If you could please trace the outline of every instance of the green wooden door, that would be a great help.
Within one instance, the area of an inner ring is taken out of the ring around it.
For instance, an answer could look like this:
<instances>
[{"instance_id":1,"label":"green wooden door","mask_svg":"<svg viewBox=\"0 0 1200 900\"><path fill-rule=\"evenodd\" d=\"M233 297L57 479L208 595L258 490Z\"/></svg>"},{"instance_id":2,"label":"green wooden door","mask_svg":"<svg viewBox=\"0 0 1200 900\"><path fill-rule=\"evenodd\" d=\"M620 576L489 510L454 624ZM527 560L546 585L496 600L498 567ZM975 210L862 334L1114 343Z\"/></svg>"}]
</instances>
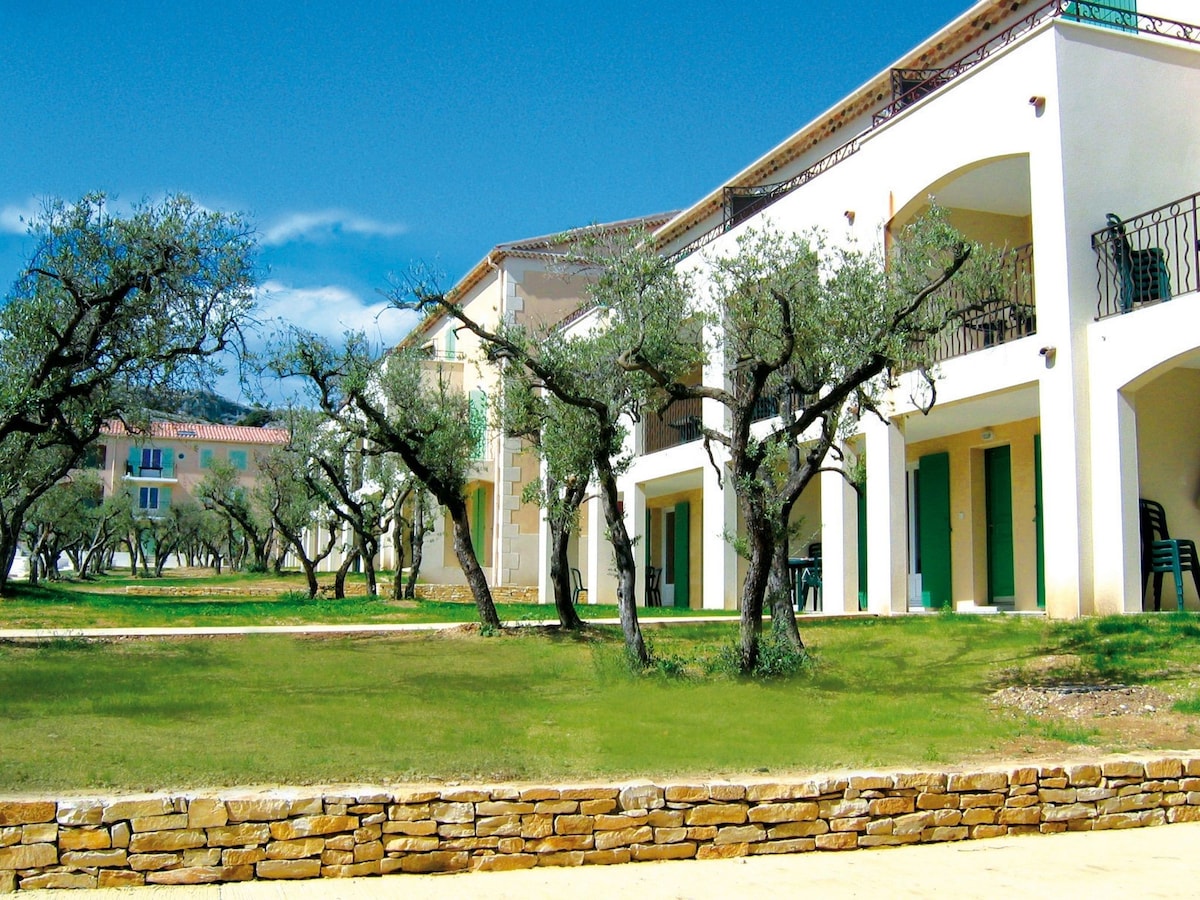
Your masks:
<instances>
[{"instance_id":1,"label":"green wooden door","mask_svg":"<svg viewBox=\"0 0 1200 900\"><path fill-rule=\"evenodd\" d=\"M949 453L942 452L921 457L919 461L917 520L919 558L917 567L921 577L922 605L926 607L946 607L952 604L950 489Z\"/></svg>"},{"instance_id":2,"label":"green wooden door","mask_svg":"<svg viewBox=\"0 0 1200 900\"><path fill-rule=\"evenodd\" d=\"M486 534L486 491L483 487L475 489L472 496L470 523L472 545L477 559L481 566L485 564Z\"/></svg>"},{"instance_id":3,"label":"green wooden door","mask_svg":"<svg viewBox=\"0 0 1200 900\"><path fill-rule=\"evenodd\" d=\"M988 575L988 600L993 603L998 599L1014 598L1015 593L1013 537L1011 455L1011 446L988 448L985 452L985 481Z\"/></svg>"},{"instance_id":4,"label":"green wooden door","mask_svg":"<svg viewBox=\"0 0 1200 900\"><path fill-rule=\"evenodd\" d=\"M1036 563L1037 591L1037 605L1044 609L1046 600L1044 538L1043 498L1041 451L1040 434L1036 434L1034 438L1035 496Z\"/></svg>"},{"instance_id":5,"label":"green wooden door","mask_svg":"<svg viewBox=\"0 0 1200 900\"><path fill-rule=\"evenodd\" d=\"M858 540L857 559L858 581L858 607L860 611L867 610L867 571L868 549L867 541L866 484L858 486L856 493L857 503L857 524Z\"/></svg>"},{"instance_id":6,"label":"green wooden door","mask_svg":"<svg viewBox=\"0 0 1200 900\"><path fill-rule=\"evenodd\" d=\"M676 503L674 511L674 534L667 539L673 541L674 555L674 607L690 607L690 586L689 582L690 564L689 550L690 534L689 526L690 504L686 501Z\"/></svg>"}]
</instances>

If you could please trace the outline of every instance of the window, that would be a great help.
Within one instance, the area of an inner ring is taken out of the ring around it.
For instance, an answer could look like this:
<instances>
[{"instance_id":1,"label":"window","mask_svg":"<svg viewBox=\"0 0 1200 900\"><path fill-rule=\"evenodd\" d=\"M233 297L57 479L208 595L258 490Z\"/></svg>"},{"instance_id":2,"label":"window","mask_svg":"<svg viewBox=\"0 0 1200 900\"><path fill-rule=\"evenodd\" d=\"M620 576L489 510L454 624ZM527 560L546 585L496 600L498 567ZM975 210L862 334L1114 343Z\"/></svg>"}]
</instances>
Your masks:
<instances>
[{"instance_id":1,"label":"window","mask_svg":"<svg viewBox=\"0 0 1200 900\"><path fill-rule=\"evenodd\" d=\"M152 469L161 471L162 467L162 449L142 448L141 453L141 461L140 466L142 470Z\"/></svg>"},{"instance_id":2,"label":"window","mask_svg":"<svg viewBox=\"0 0 1200 900\"><path fill-rule=\"evenodd\" d=\"M246 470L248 466L248 455L246 450L230 450L229 455L230 462L237 470Z\"/></svg>"},{"instance_id":3,"label":"window","mask_svg":"<svg viewBox=\"0 0 1200 900\"><path fill-rule=\"evenodd\" d=\"M155 487L143 487L139 489L138 500L138 509L141 511L157 511L159 507L159 488Z\"/></svg>"},{"instance_id":4,"label":"window","mask_svg":"<svg viewBox=\"0 0 1200 900\"><path fill-rule=\"evenodd\" d=\"M446 357L452 361L457 358L456 347L456 329L450 328L447 332L445 340Z\"/></svg>"},{"instance_id":5,"label":"window","mask_svg":"<svg viewBox=\"0 0 1200 900\"><path fill-rule=\"evenodd\" d=\"M200 468L205 469L210 468L213 456L213 449L201 449L199 452L199 464Z\"/></svg>"},{"instance_id":6,"label":"window","mask_svg":"<svg viewBox=\"0 0 1200 900\"><path fill-rule=\"evenodd\" d=\"M85 452L81 465L82 468L103 470L106 466L106 454L107 448L103 445L95 445L88 448Z\"/></svg>"}]
</instances>

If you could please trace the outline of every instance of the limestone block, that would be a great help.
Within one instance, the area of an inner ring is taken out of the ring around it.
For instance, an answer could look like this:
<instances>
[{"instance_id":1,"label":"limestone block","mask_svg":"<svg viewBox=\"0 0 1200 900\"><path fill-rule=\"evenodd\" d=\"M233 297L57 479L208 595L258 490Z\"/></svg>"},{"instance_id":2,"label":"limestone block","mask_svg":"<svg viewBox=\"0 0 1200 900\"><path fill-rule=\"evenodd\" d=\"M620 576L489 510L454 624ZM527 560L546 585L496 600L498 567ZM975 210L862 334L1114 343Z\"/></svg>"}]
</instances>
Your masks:
<instances>
[{"instance_id":1,"label":"limestone block","mask_svg":"<svg viewBox=\"0 0 1200 900\"><path fill-rule=\"evenodd\" d=\"M474 823L459 824L445 823L438 826L437 834L444 838L457 838L470 837L474 836Z\"/></svg>"},{"instance_id":2,"label":"limestone block","mask_svg":"<svg viewBox=\"0 0 1200 900\"><path fill-rule=\"evenodd\" d=\"M145 876L139 872L124 870L102 870L98 873L97 884L98 888L115 888L144 886L145 882Z\"/></svg>"},{"instance_id":3,"label":"limestone block","mask_svg":"<svg viewBox=\"0 0 1200 900\"><path fill-rule=\"evenodd\" d=\"M965 809L988 807L1002 807L1005 802L1005 795L1001 793L985 793L981 794L965 794L960 797L960 808Z\"/></svg>"},{"instance_id":4,"label":"limestone block","mask_svg":"<svg viewBox=\"0 0 1200 900\"><path fill-rule=\"evenodd\" d=\"M895 788L900 789L920 789L932 792L944 792L947 784L947 776L942 773L902 773L895 776Z\"/></svg>"},{"instance_id":5,"label":"limestone block","mask_svg":"<svg viewBox=\"0 0 1200 900\"><path fill-rule=\"evenodd\" d=\"M920 812L897 817L893 821L893 833L898 835L913 834L919 834L932 824L933 818L933 812Z\"/></svg>"},{"instance_id":6,"label":"limestone block","mask_svg":"<svg viewBox=\"0 0 1200 900\"><path fill-rule=\"evenodd\" d=\"M1141 762L1126 760L1112 760L1101 763L1102 774L1106 778L1133 778L1140 779L1145 777L1145 768Z\"/></svg>"},{"instance_id":7,"label":"limestone block","mask_svg":"<svg viewBox=\"0 0 1200 900\"><path fill-rule=\"evenodd\" d=\"M866 816L858 816L856 817L850 817L830 819L829 822L830 830L836 832L861 832L865 831L867 823L871 820Z\"/></svg>"},{"instance_id":8,"label":"limestone block","mask_svg":"<svg viewBox=\"0 0 1200 900\"><path fill-rule=\"evenodd\" d=\"M1038 806L1039 802L1036 796L1028 795L1021 795L1023 796L1010 797L1006 800L1005 807L1016 808L1026 808Z\"/></svg>"},{"instance_id":9,"label":"limestone block","mask_svg":"<svg viewBox=\"0 0 1200 900\"><path fill-rule=\"evenodd\" d=\"M386 822L382 827L382 832L386 834L430 835L437 833L437 823L431 820L424 821L402 822Z\"/></svg>"},{"instance_id":10,"label":"limestone block","mask_svg":"<svg viewBox=\"0 0 1200 900\"><path fill-rule=\"evenodd\" d=\"M1039 779L1039 787L1049 789L1063 789L1069 786L1068 780L1065 774L1057 777L1044 777Z\"/></svg>"},{"instance_id":11,"label":"limestone block","mask_svg":"<svg viewBox=\"0 0 1200 900\"><path fill-rule=\"evenodd\" d=\"M1166 811L1168 821L1172 823L1181 822L1193 822L1200 821L1200 806L1187 806L1175 807Z\"/></svg>"},{"instance_id":12,"label":"limestone block","mask_svg":"<svg viewBox=\"0 0 1200 900\"><path fill-rule=\"evenodd\" d=\"M1094 806L1086 804L1072 804L1067 806L1049 807L1044 807L1042 811L1043 822L1064 822L1077 819L1095 818L1098 812Z\"/></svg>"},{"instance_id":13,"label":"limestone block","mask_svg":"<svg viewBox=\"0 0 1200 900\"><path fill-rule=\"evenodd\" d=\"M319 859L311 858L303 859L268 859L255 864L255 873L258 878L265 879L295 879L314 878L319 876L321 864Z\"/></svg>"},{"instance_id":14,"label":"limestone block","mask_svg":"<svg viewBox=\"0 0 1200 900\"><path fill-rule=\"evenodd\" d=\"M1020 767L1009 771L1008 776L1009 784L1013 786L1022 785L1034 785L1038 782L1039 773L1037 769L1033 767Z\"/></svg>"},{"instance_id":15,"label":"limestone block","mask_svg":"<svg viewBox=\"0 0 1200 900\"><path fill-rule=\"evenodd\" d=\"M671 784L664 788L664 799L671 802L692 803L705 803L709 798L707 785L699 784Z\"/></svg>"},{"instance_id":16,"label":"limestone block","mask_svg":"<svg viewBox=\"0 0 1200 900\"><path fill-rule=\"evenodd\" d=\"M490 800L476 804L476 812L478 816L483 817L515 815L529 814L535 811L534 804L530 802L508 801L498 801Z\"/></svg>"},{"instance_id":17,"label":"limestone block","mask_svg":"<svg viewBox=\"0 0 1200 900\"><path fill-rule=\"evenodd\" d=\"M130 826L133 833L184 829L188 827L188 815L173 813L164 815L140 817L135 817L130 820Z\"/></svg>"},{"instance_id":18,"label":"limestone block","mask_svg":"<svg viewBox=\"0 0 1200 900\"><path fill-rule=\"evenodd\" d=\"M56 803L47 801L0 801L0 826L22 825L54 822L56 817Z\"/></svg>"},{"instance_id":19,"label":"limestone block","mask_svg":"<svg viewBox=\"0 0 1200 900\"><path fill-rule=\"evenodd\" d=\"M746 791L744 785L725 782L711 782L707 784L710 800L721 802L739 801L744 800Z\"/></svg>"},{"instance_id":20,"label":"limestone block","mask_svg":"<svg viewBox=\"0 0 1200 900\"><path fill-rule=\"evenodd\" d=\"M359 803L348 807L347 813L352 815L365 816L373 815L386 812L383 803L363 803Z\"/></svg>"},{"instance_id":21,"label":"limestone block","mask_svg":"<svg viewBox=\"0 0 1200 900\"><path fill-rule=\"evenodd\" d=\"M612 830L616 830L650 823L650 813L645 810L638 810L627 813L600 815L593 818L594 831ZM664 813L672 813L682 816L682 812L671 810L663 810Z\"/></svg>"},{"instance_id":22,"label":"limestone block","mask_svg":"<svg viewBox=\"0 0 1200 900\"><path fill-rule=\"evenodd\" d=\"M555 818L555 834L588 834L594 830L594 820L592 816L576 815L560 815ZM510 819L512 823L508 823L504 826L509 829L503 832L506 836L519 835L519 817L504 817ZM477 833L481 834L485 833L481 829L482 823L477 823ZM487 833L500 833L492 831Z\"/></svg>"},{"instance_id":23,"label":"limestone block","mask_svg":"<svg viewBox=\"0 0 1200 900\"><path fill-rule=\"evenodd\" d=\"M498 838L497 843L498 853L519 853L525 848L525 840L521 838Z\"/></svg>"},{"instance_id":24,"label":"limestone block","mask_svg":"<svg viewBox=\"0 0 1200 900\"><path fill-rule=\"evenodd\" d=\"M714 840L714 845L720 846L729 844L750 843L762 842L766 839L766 829L756 824L737 826L729 826L720 828Z\"/></svg>"},{"instance_id":25,"label":"limestone block","mask_svg":"<svg viewBox=\"0 0 1200 900\"><path fill-rule=\"evenodd\" d=\"M646 823L654 827L661 827L665 828L680 827L684 825L684 813L679 810L673 810L661 809L648 812L646 819Z\"/></svg>"},{"instance_id":26,"label":"limestone block","mask_svg":"<svg viewBox=\"0 0 1200 900\"><path fill-rule=\"evenodd\" d=\"M118 821L151 816L166 815L174 812L174 805L171 799L160 797L154 798L118 800L107 803L104 807L102 815L102 822L107 825Z\"/></svg>"},{"instance_id":27,"label":"limestone block","mask_svg":"<svg viewBox=\"0 0 1200 900\"><path fill-rule=\"evenodd\" d=\"M473 860L473 868L477 871L508 871L533 868L538 864L538 856L531 854L509 854L507 855L493 855L478 857Z\"/></svg>"},{"instance_id":28,"label":"limestone block","mask_svg":"<svg viewBox=\"0 0 1200 900\"><path fill-rule=\"evenodd\" d=\"M111 843L113 847L119 847L128 848L131 836L131 831L127 822L119 822L111 826L110 832L111 838Z\"/></svg>"},{"instance_id":29,"label":"limestone block","mask_svg":"<svg viewBox=\"0 0 1200 900\"><path fill-rule=\"evenodd\" d=\"M525 788L521 791L518 799L522 801L538 801L555 799L559 799L561 795L560 790L554 788L544 787Z\"/></svg>"},{"instance_id":30,"label":"limestone block","mask_svg":"<svg viewBox=\"0 0 1200 900\"><path fill-rule=\"evenodd\" d=\"M894 833L894 820L890 818L881 818L868 821L865 831L866 834L874 836L885 835L890 835Z\"/></svg>"},{"instance_id":31,"label":"limestone block","mask_svg":"<svg viewBox=\"0 0 1200 900\"><path fill-rule=\"evenodd\" d=\"M733 858L746 856L750 855L750 844L729 844L727 845L707 845L698 847L695 858L700 860L713 859Z\"/></svg>"},{"instance_id":32,"label":"limestone block","mask_svg":"<svg viewBox=\"0 0 1200 900\"><path fill-rule=\"evenodd\" d=\"M891 816L905 814L914 812L915 806L915 798L909 797L887 797L869 801L868 807L870 816Z\"/></svg>"},{"instance_id":33,"label":"limestone block","mask_svg":"<svg viewBox=\"0 0 1200 900\"><path fill-rule=\"evenodd\" d=\"M251 848L226 848L221 853L221 863L225 866L233 866L252 865L267 858L265 849L261 847Z\"/></svg>"},{"instance_id":34,"label":"limestone block","mask_svg":"<svg viewBox=\"0 0 1200 900\"><path fill-rule=\"evenodd\" d=\"M818 804L814 802L780 802L758 805L749 809L748 818L749 822L764 823L773 823L811 821L818 817Z\"/></svg>"},{"instance_id":35,"label":"limestone block","mask_svg":"<svg viewBox=\"0 0 1200 900\"><path fill-rule=\"evenodd\" d=\"M580 801L579 812L584 815L598 815L611 813L617 809L618 803L616 799L612 798L596 799Z\"/></svg>"},{"instance_id":36,"label":"limestone block","mask_svg":"<svg viewBox=\"0 0 1200 900\"><path fill-rule=\"evenodd\" d=\"M617 797L619 809L625 810L646 809L646 810L662 808L665 804L664 793L661 787L651 784L634 784L622 787Z\"/></svg>"},{"instance_id":37,"label":"limestone block","mask_svg":"<svg viewBox=\"0 0 1200 900\"><path fill-rule=\"evenodd\" d=\"M1183 776L1184 770L1182 761L1176 758L1161 758L1161 759L1146 761L1145 766L1146 777L1154 779L1175 779Z\"/></svg>"},{"instance_id":38,"label":"limestone block","mask_svg":"<svg viewBox=\"0 0 1200 900\"><path fill-rule=\"evenodd\" d=\"M355 840L353 835L345 834L340 834L331 837L325 838L325 848L335 850L352 851L355 844Z\"/></svg>"},{"instance_id":39,"label":"limestone block","mask_svg":"<svg viewBox=\"0 0 1200 900\"><path fill-rule=\"evenodd\" d=\"M491 799L490 795L486 790L482 790L478 788L446 788L441 791L441 800L448 802L462 802L474 804L475 803L488 801Z\"/></svg>"},{"instance_id":40,"label":"limestone block","mask_svg":"<svg viewBox=\"0 0 1200 900\"><path fill-rule=\"evenodd\" d=\"M420 804L400 804L389 806L387 812L389 821L406 821L427 820L431 818L431 806L428 802Z\"/></svg>"},{"instance_id":41,"label":"limestone block","mask_svg":"<svg viewBox=\"0 0 1200 900\"><path fill-rule=\"evenodd\" d=\"M61 825L67 826L96 825L102 824L103 804L98 800L70 800L58 802L57 807L56 821Z\"/></svg>"},{"instance_id":42,"label":"limestone block","mask_svg":"<svg viewBox=\"0 0 1200 900\"><path fill-rule=\"evenodd\" d=\"M856 849L858 845L858 835L853 832L830 833L816 836L815 840L816 850L849 850Z\"/></svg>"},{"instance_id":43,"label":"limestone block","mask_svg":"<svg viewBox=\"0 0 1200 900\"><path fill-rule=\"evenodd\" d=\"M525 838L542 838L553 834L553 817L549 815L522 816L521 823L521 830L520 837Z\"/></svg>"},{"instance_id":44,"label":"limestone block","mask_svg":"<svg viewBox=\"0 0 1200 900\"><path fill-rule=\"evenodd\" d=\"M86 873L52 872L33 875L21 878L20 885L22 891L41 889L83 889L94 888L98 887L97 876Z\"/></svg>"},{"instance_id":45,"label":"limestone block","mask_svg":"<svg viewBox=\"0 0 1200 900\"><path fill-rule=\"evenodd\" d=\"M997 816L997 810L993 808L977 808L964 811L962 816L961 823L966 826L989 825L996 824Z\"/></svg>"},{"instance_id":46,"label":"limestone block","mask_svg":"<svg viewBox=\"0 0 1200 900\"><path fill-rule=\"evenodd\" d=\"M373 841L360 844L356 844L353 850L354 862L359 863L381 859L384 855L383 845L381 841Z\"/></svg>"},{"instance_id":47,"label":"limestone block","mask_svg":"<svg viewBox=\"0 0 1200 900\"><path fill-rule=\"evenodd\" d=\"M562 815L577 814L579 806L578 801L556 799L552 800L540 801L535 804L535 814L544 815Z\"/></svg>"},{"instance_id":48,"label":"limestone block","mask_svg":"<svg viewBox=\"0 0 1200 900\"><path fill-rule=\"evenodd\" d=\"M575 800L579 801L604 799L611 800L617 800L621 788L589 785L585 786L565 786L558 789L560 799Z\"/></svg>"},{"instance_id":49,"label":"limestone block","mask_svg":"<svg viewBox=\"0 0 1200 900\"><path fill-rule=\"evenodd\" d=\"M178 885L207 884L225 881L226 868L218 866L194 866L148 872L145 881L149 884Z\"/></svg>"},{"instance_id":50,"label":"limestone block","mask_svg":"<svg viewBox=\"0 0 1200 900\"><path fill-rule=\"evenodd\" d=\"M594 833L594 847L598 850L603 850L640 843L649 844L653 842L653 830L648 826L637 826L613 831L599 831Z\"/></svg>"},{"instance_id":51,"label":"limestone block","mask_svg":"<svg viewBox=\"0 0 1200 900\"><path fill-rule=\"evenodd\" d=\"M658 844L671 843L678 843L686 840L688 829L680 827L671 827L667 828L653 828L654 839L654 843Z\"/></svg>"},{"instance_id":52,"label":"limestone block","mask_svg":"<svg viewBox=\"0 0 1200 900\"><path fill-rule=\"evenodd\" d=\"M206 830L208 845L212 847L219 847L242 846L264 844L272 838L270 827L267 823L249 822L244 822L237 825L230 825L218 827L211 827Z\"/></svg>"},{"instance_id":53,"label":"limestone block","mask_svg":"<svg viewBox=\"0 0 1200 900\"><path fill-rule=\"evenodd\" d=\"M266 858L279 860L298 859L318 856L324 850L325 842L320 838L307 838L288 841L280 841L268 843L265 849Z\"/></svg>"},{"instance_id":54,"label":"limestone block","mask_svg":"<svg viewBox=\"0 0 1200 900\"><path fill-rule=\"evenodd\" d=\"M439 838L435 836L424 837L420 836L405 836L385 839L383 843L384 849L389 852L421 853L436 850L440 844Z\"/></svg>"},{"instance_id":55,"label":"limestone block","mask_svg":"<svg viewBox=\"0 0 1200 900\"><path fill-rule=\"evenodd\" d=\"M869 790L889 790L896 787L895 776L891 775L856 775L849 778L849 787L854 790L864 791Z\"/></svg>"},{"instance_id":56,"label":"limestone block","mask_svg":"<svg viewBox=\"0 0 1200 900\"><path fill-rule=\"evenodd\" d=\"M1068 830L1068 826L1066 822L1043 822L1039 827L1040 832L1043 834L1064 833Z\"/></svg>"},{"instance_id":57,"label":"limestone block","mask_svg":"<svg viewBox=\"0 0 1200 900\"><path fill-rule=\"evenodd\" d=\"M1077 798L1077 791L1071 787L1067 789L1043 789L1038 791L1038 798L1041 803L1060 803L1067 804L1076 802Z\"/></svg>"},{"instance_id":58,"label":"limestone block","mask_svg":"<svg viewBox=\"0 0 1200 900\"><path fill-rule=\"evenodd\" d=\"M205 846L206 838L204 831L191 829L167 831L145 832L132 835L129 842L129 849L131 853L139 853L169 851L175 851Z\"/></svg>"},{"instance_id":59,"label":"limestone block","mask_svg":"<svg viewBox=\"0 0 1200 900\"><path fill-rule=\"evenodd\" d=\"M21 826L21 843L25 844L44 843L56 843L59 825L55 822L48 823L29 824Z\"/></svg>"},{"instance_id":60,"label":"limestone block","mask_svg":"<svg viewBox=\"0 0 1200 900\"><path fill-rule=\"evenodd\" d=\"M746 821L749 815L749 810L740 803L709 803L702 806L696 806L684 813L684 821L689 825L739 825Z\"/></svg>"},{"instance_id":61,"label":"limestone block","mask_svg":"<svg viewBox=\"0 0 1200 900\"><path fill-rule=\"evenodd\" d=\"M632 859L638 861L645 861L675 859L686 859L694 857L697 851L696 844L688 842L681 843L651 844L635 844L629 849Z\"/></svg>"},{"instance_id":62,"label":"limestone block","mask_svg":"<svg viewBox=\"0 0 1200 900\"><path fill-rule=\"evenodd\" d=\"M686 829L688 840L699 841L711 841L716 835L718 830L716 826L695 826Z\"/></svg>"},{"instance_id":63,"label":"limestone block","mask_svg":"<svg viewBox=\"0 0 1200 900\"><path fill-rule=\"evenodd\" d=\"M9 870L7 871L0 871L0 894L11 893L15 892L17 888L16 879L16 872Z\"/></svg>"},{"instance_id":64,"label":"limestone block","mask_svg":"<svg viewBox=\"0 0 1200 900\"><path fill-rule=\"evenodd\" d=\"M326 849L320 856L322 866L344 866L353 864L355 860L352 852Z\"/></svg>"},{"instance_id":65,"label":"limestone block","mask_svg":"<svg viewBox=\"0 0 1200 900\"><path fill-rule=\"evenodd\" d=\"M353 835L353 841L357 844L369 843L378 840L382 834L382 828L378 825L367 825L356 829Z\"/></svg>"},{"instance_id":66,"label":"limestone block","mask_svg":"<svg viewBox=\"0 0 1200 900\"><path fill-rule=\"evenodd\" d=\"M915 804L918 810L930 810L956 808L959 802L959 796L955 794L947 794L923 792L917 795Z\"/></svg>"},{"instance_id":67,"label":"limestone block","mask_svg":"<svg viewBox=\"0 0 1200 900\"><path fill-rule=\"evenodd\" d=\"M963 773L951 774L948 779L947 792L981 792L1004 791L1008 785L1008 775L1003 772L981 772L979 773Z\"/></svg>"},{"instance_id":68,"label":"limestone block","mask_svg":"<svg viewBox=\"0 0 1200 900\"><path fill-rule=\"evenodd\" d=\"M16 845L0 849L0 870L5 869L16 870L41 868L52 865L58 862L58 850L54 844L45 843Z\"/></svg>"},{"instance_id":69,"label":"limestone block","mask_svg":"<svg viewBox=\"0 0 1200 900\"><path fill-rule=\"evenodd\" d=\"M175 867L181 865L183 855L174 853L149 853L147 854L129 854L128 861L130 868L136 871L151 871Z\"/></svg>"},{"instance_id":70,"label":"limestone block","mask_svg":"<svg viewBox=\"0 0 1200 900\"><path fill-rule=\"evenodd\" d=\"M811 821L784 823L768 828L769 839L776 840L816 836L816 835L828 833L831 829L826 821L820 819Z\"/></svg>"},{"instance_id":71,"label":"limestone block","mask_svg":"<svg viewBox=\"0 0 1200 900\"><path fill-rule=\"evenodd\" d=\"M204 828L225 826L228 822L228 813L224 802L218 799L206 798L193 798L188 805L186 828Z\"/></svg>"},{"instance_id":72,"label":"limestone block","mask_svg":"<svg viewBox=\"0 0 1200 900\"><path fill-rule=\"evenodd\" d=\"M21 842L22 832L22 826L9 826L0 828L0 847L10 846Z\"/></svg>"},{"instance_id":73,"label":"limestone block","mask_svg":"<svg viewBox=\"0 0 1200 900\"><path fill-rule=\"evenodd\" d=\"M127 863L127 852L121 848L114 850L68 851L61 853L61 864L73 868L124 868Z\"/></svg>"},{"instance_id":74,"label":"limestone block","mask_svg":"<svg viewBox=\"0 0 1200 900\"><path fill-rule=\"evenodd\" d=\"M372 876L381 874L380 860L370 860L344 865L323 865L321 869L321 876L325 878L355 878Z\"/></svg>"},{"instance_id":75,"label":"limestone block","mask_svg":"<svg viewBox=\"0 0 1200 900\"><path fill-rule=\"evenodd\" d=\"M961 812L957 810L950 810L938 810L932 811L932 817L931 822L933 827L953 827L959 825L961 821Z\"/></svg>"},{"instance_id":76,"label":"limestone block","mask_svg":"<svg viewBox=\"0 0 1200 900\"><path fill-rule=\"evenodd\" d=\"M295 818L284 821L270 823L270 834L276 840L288 840L355 830L359 824L357 817L345 815L320 815ZM471 804L462 804L469 808Z\"/></svg>"},{"instance_id":77,"label":"limestone block","mask_svg":"<svg viewBox=\"0 0 1200 900\"><path fill-rule=\"evenodd\" d=\"M786 840L772 841L767 841L750 845L750 852L755 855L770 854L784 854L810 852L816 849L815 838L795 838Z\"/></svg>"},{"instance_id":78,"label":"limestone block","mask_svg":"<svg viewBox=\"0 0 1200 900\"><path fill-rule=\"evenodd\" d=\"M625 847L601 851L594 850L583 852L583 864L607 865L628 863L631 859L631 851Z\"/></svg>"},{"instance_id":79,"label":"limestone block","mask_svg":"<svg viewBox=\"0 0 1200 900\"><path fill-rule=\"evenodd\" d=\"M464 870L469 866L469 854L461 851L456 852L438 852L410 855L402 858L400 867L402 871L413 873L431 873Z\"/></svg>"},{"instance_id":80,"label":"limestone block","mask_svg":"<svg viewBox=\"0 0 1200 900\"><path fill-rule=\"evenodd\" d=\"M1102 775L1101 766L1094 764L1083 764L1066 767L1066 775L1068 779L1068 784L1073 787L1095 787L1101 783Z\"/></svg>"},{"instance_id":81,"label":"limestone block","mask_svg":"<svg viewBox=\"0 0 1200 900\"><path fill-rule=\"evenodd\" d=\"M1110 789L1102 787L1091 787L1087 788L1079 788L1076 792L1076 799L1080 802L1095 802L1101 800L1108 799L1114 796L1115 792Z\"/></svg>"},{"instance_id":82,"label":"limestone block","mask_svg":"<svg viewBox=\"0 0 1200 900\"><path fill-rule=\"evenodd\" d=\"M538 856L538 863L540 867L577 867L584 864L586 851L566 851L558 853L552 853Z\"/></svg>"},{"instance_id":83,"label":"limestone block","mask_svg":"<svg viewBox=\"0 0 1200 900\"><path fill-rule=\"evenodd\" d=\"M766 803L799 799L806 797L804 785L797 783L763 782L747 785L746 788L745 799L752 803Z\"/></svg>"}]
</instances>

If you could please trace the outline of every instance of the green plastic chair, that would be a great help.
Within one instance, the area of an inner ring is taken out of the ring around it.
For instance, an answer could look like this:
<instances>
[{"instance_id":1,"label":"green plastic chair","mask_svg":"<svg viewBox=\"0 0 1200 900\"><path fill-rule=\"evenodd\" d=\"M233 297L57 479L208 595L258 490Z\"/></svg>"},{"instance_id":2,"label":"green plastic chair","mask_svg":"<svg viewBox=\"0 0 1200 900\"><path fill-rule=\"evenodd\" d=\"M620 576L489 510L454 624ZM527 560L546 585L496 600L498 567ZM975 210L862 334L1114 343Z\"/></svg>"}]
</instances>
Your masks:
<instances>
[{"instance_id":1,"label":"green plastic chair","mask_svg":"<svg viewBox=\"0 0 1200 900\"><path fill-rule=\"evenodd\" d=\"M1176 539L1169 536L1164 508L1157 501L1139 499L1141 542L1143 598L1151 573L1154 577L1154 610L1160 611L1163 575L1171 572L1175 585L1177 608L1182 611L1184 606L1182 571L1191 571L1197 594L1200 595L1200 559L1194 541L1186 539Z\"/></svg>"},{"instance_id":2,"label":"green plastic chair","mask_svg":"<svg viewBox=\"0 0 1200 900\"><path fill-rule=\"evenodd\" d=\"M1114 263L1120 282L1120 303L1122 312L1129 312L1135 303L1141 303L1157 300L1166 301L1171 299L1170 280L1166 264L1164 251L1159 247L1140 250L1133 249L1127 236L1123 221L1115 213L1108 213L1106 217L1110 238L1109 242Z\"/></svg>"}]
</instances>

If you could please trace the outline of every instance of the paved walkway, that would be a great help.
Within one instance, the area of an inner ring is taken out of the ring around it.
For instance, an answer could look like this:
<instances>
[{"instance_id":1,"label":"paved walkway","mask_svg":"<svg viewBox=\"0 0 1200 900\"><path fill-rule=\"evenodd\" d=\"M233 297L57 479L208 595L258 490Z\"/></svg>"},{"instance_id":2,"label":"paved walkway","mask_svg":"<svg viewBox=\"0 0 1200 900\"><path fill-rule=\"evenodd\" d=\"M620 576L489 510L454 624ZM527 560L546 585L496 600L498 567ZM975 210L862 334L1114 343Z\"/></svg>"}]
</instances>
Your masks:
<instances>
[{"instance_id":1,"label":"paved walkway","mask_svg":"<svg viewBox=\"0 0 1200 900\"><path fill-rule=\"evenodd\" d=\"M795 896L885 898L982 898L1032 896L1121 900L1195 897L1200 889L1200 822L1130 830L1017 837L840 853L825 852L728 860L645 863L563 869L549 868L509 872L282 882L254 882L230 885L26 892L13 897L113 900L271 900L282 897L310 900L365 900L369 898L428 900L469 896L486 900L548 900L629 897L651 900L664 898L706 898Z\"/></svg>"}]
</instances>

